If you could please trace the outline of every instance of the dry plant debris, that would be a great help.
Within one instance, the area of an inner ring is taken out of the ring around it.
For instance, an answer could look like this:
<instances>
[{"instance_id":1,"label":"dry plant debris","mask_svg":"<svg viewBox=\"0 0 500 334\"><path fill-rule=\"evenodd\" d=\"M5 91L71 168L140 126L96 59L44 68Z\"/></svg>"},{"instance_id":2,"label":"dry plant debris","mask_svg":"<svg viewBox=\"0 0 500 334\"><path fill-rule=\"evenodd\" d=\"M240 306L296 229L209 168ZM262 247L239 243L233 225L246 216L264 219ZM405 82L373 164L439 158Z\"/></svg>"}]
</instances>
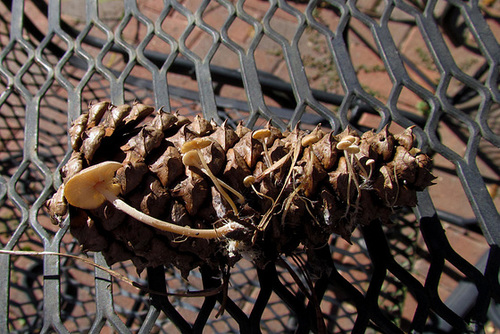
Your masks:
<instances>
[{"instance_id":1,"label":"dry plant debris","mask_svg":"<svg viewBox=\"0 0 500 334\"><path fill-rule=\"evenodd\" d=\"M377 219L389 224L389 217L398 207L411 207L417 204L416 194L432 184L431 159L414 147L412 127L397 135L390 134L386 128L379 133L367 132L361 136L349 128L339 134L323 131L319 126L309 133L299 129L283 132L269 124L263 129L253 131L240 125L235 129L197 117L192 121L182 116L164 112L142 104L115 106L106 101L93 105L74 122L69 132L73 154L62 170L63 184L46 204L55 223L62 224L69 212L70 231L79 241L83 251L103 252L109 264L131 259L139 271L149 266L174 265L186 278L192 269L204 264L219 268L231 265L242 256L248 256L257 266L275 260L282 254L289 254L302 244L307 250L323 245L334 232L348 241L355 226L368 224Z\"/></svg>"}]
</instances>

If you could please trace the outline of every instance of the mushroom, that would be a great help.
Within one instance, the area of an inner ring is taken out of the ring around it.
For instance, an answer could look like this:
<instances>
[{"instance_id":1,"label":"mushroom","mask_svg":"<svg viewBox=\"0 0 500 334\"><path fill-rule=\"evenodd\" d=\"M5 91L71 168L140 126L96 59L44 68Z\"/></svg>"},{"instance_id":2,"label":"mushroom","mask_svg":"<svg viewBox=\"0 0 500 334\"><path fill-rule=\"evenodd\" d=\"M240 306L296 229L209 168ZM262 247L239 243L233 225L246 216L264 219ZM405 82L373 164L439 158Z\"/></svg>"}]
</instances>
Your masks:
<instances>
[{"instance_id":1,"label":"mushroom","mask_svg":"<svg viewBox=\"0 0 500 334\"><path fill-rule=\"evenodd\" d=\"M373 172L373 167L375 163L375 160L373 159L369 159L364 163L371 168L370 169L370 170L368 175L366 179L369 180L370 180Z\"/></svg>"},{"instance_id":2,"label":"mushroom","mask_svg":"<svg viewBox=\"0 0 500 334\"><path fill-rule=\"evenodd\" d=\"M199 169L203 172L210 178L221 195L226 199L236 215L238 215L238 211L236 206L234 202L231 198L223 188L224 187L230 191L238 197L238 202L241 204L245 202L245 198L236 190L218 178L213 174L204 160L203 156L196 150L192 150L194 151L189 151L183 155L182 161L185 166L190 166L195 167Z\"/></svg>"},{"instance_id":3,"label":"mushroom","mask_svg":"<svg viewBox=\"0 0 500 334\"><path fill-rule=\"evenodd\" d=\"M198 168L210 178L221 195L226 199L236 215L238 215L238 211L234 202L222 187L225 188L238 197L238 202L241 204L245 203L245 198L236 190L215 176L211 171L200 150L208 146L213 142L209 137L203 137L194 139L183 144L181 148L181 153L183 153L183 157L182 161L185 166L192 166Z\"/></svg>"},{"instance_id":4,"label":"mushroom","mask_svg":"<svg viewBox=\"0 0 500 334\"><path fill-rule=\"evenodd\" d=\"M356 142L357 138L351 135L346 135L341 141L337 143L336 148L343 151L346 159L346 163L348 170L349 174L349 178L347 190L347 194L350 194L350 190L351 180L353 180L355 184L357 191L358 195L356 201L356 210L358 207L361 192L360 191L360 185L355 172L353 165L356 154L360 152L360 149ZM350 204L349 196L347 196L347 211ZM363 170L363 167L359 164Z\"/></svg>"},{"instance_id":5,"label":"mushroom","mask_svg":"<svg viewBox=\"0 0 500 334\"><path fill-rule=\"evenodd\" d=\"M208 137L202 137L200 138L196 138L186 142L182 145L181 149L181 153L185 154L191 151L196 150L197 151L209 146L213 141Z\"/></svg>"},{"instance_id":6,"label":"mushroom","mask_svg":"<svg viewBox=\"0 0 500 334\"><path fill-rule=\"evenodd\" d=\"M269 129L260 129L255 131L254 131L252 135L252 138L261 142L264 149L264 157L268 168L269 167L273 164L272 163L268 149L268 139L271 137L272 133Z\"/></svg>"},{"instance_id":7,"label":"mushroom","mask_svg":"<svg viewBox=\"0 0 500 334\"><path fill-rule=\"evenodd\" d=\"M245 186L246 187L251 187L256 194L261 198L265 198L270 200L273 207L275 204L275 202L273 198L261 192L260 192L255 188L254 183L256 182L256 178L254 176L250 175L249 175L244 178L243 183Z\"/></svg>"},{"instance_id":8,"label":"mushroom","mask_svg":"<svg viewBox=\"0 0 500 334\"><path fill-rule=\"evenodd\" d=\"M84 209L95 209L99 207L106 201L110 202L119 210L124 212L139 221L155 228L189 237L209 239L220 237L238 229L244 227L238 223L231 222L219 228L209 229L194 229L163 221L147 215L131 206L118 197L122 187L116 182L115 175L116 171L123 166L120 162L107 161L87 168L79 172L69 179L64 188L64 196L70 205Z\"/></svg>"}]
</instances>

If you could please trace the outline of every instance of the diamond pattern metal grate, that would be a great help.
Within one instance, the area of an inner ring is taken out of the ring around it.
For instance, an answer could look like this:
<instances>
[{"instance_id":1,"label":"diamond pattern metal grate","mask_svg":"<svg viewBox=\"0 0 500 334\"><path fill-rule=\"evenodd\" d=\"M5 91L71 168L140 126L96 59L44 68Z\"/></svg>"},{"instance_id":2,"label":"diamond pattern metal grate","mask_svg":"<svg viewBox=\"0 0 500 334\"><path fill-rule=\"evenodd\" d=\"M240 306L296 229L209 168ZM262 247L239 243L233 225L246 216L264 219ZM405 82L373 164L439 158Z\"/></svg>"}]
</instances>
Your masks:
<instances>
[{"instance_id":1,"label":"diamond pattern metal grate","mask_svg":"<svg viewBox=\"0 0 500 334\"><path fill-rule=\"evenodd\" d=\"M224 294L201 298L149 296L84 263L50 255L43 257L0 255L0 333L100 332L107 327L122 333L173 332L337 332L374 332L399 333L405 331L480 332L489 318L498 325L496 303L500 302L499 270L500 218L492 195L498 186L500 134L498 130L500 47L491 22L495 2L388 0L368 8L360 1L234 1L164 1L152 18L145 1L123 0L122 15L115 21L103 14L100 0L87 0L83 7L86 16L80 22L67 22L62 1L2 0L0 20L0 240L3 250L34 250L80 254L66 228L60 229L51 224L43 204L60 184L59 169L69 159L67 128L90 102L107 99L116 105L137 100L187 115L202 113L208 119L258 127L270 120L283 129L299 124L307 128L319 123L339 131L349 125L361 130L380 129L390 123L405 127L415 125L420 146L448 163L440 169L457 178L475 216L470 220L435 208L431 193L419 193L419 207L396 217L394 226L385 227L375 224L362 228L352 239L352 246L335 237L309 259L302 253L262 269L242 260L232 270L226 299ZM223 274L202 268L185 281L172 268L152 268L139 276L129 262L112 268L160 292L219 287ZM463 233L476 233L487 250L478 263L471 263L461 255L464 250L452 245L444 228L450 221ZM423 42L417 50L422 66L402 50L395 23L408 24ZM314 285L307 288L307 269L312 261L329 267L329 275L313 277ZM359 73L375 72L387 93L380 95ZM467 65L459 62L456 44L468 49L476 55ZM444 126L463 141L459 148L448 143L441 133ZM374 67L359 63L359 52L371 52L379 62ZM442 298L443 286L448 278L460 283L449 298ZM404 104L408 95L420 100L418 112ZM278 70L261 59L263 54L280 60ZM89 254L99 265L106 265L100 254ZM425 275L419 276L418 266L426 263ZM251 31L245 41L237 31ZM321 308L323 321L317 321L317 307ZM280 23L283 16L291 23L284 28ZM483 176L483 164L491 170ZM193 43L201 35L204 43ZM216 317L223 304L224 313Z\"/></svg>"}]
</instances>

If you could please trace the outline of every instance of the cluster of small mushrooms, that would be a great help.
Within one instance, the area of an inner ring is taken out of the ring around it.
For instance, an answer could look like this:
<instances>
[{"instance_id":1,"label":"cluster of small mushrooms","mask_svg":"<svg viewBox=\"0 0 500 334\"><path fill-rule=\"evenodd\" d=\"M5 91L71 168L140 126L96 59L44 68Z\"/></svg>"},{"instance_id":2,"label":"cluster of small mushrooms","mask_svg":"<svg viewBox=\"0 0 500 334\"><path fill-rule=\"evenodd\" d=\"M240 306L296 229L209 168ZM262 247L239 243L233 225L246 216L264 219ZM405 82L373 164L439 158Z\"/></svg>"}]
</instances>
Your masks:
<instances>
[{"instance_id":1,"label":"cluster of small mushrooms","mask_svg":"<svg viewBox=\"0 0 500 334\"><path fill-rule=\"evenodd\" d=\"M430 158L415 147L412 127L397 135L391 135L385 127L380 133L367 132L360 136L349 128L339 134L323 131L319 126L309 133L299 129L283 132L269 124L264 129L252 130L240 125L236 129L197 117L192 120L141 104L115 106L105 101L93 105L73 123L70 132L73 154L62 170L63 183L47 204L54 221L62 225L69 212L70 231L79 241L83 251L101 251L109 264L131 259L139 271L149 266L174 265L187 277L191 270L203 264L219 268L232 264L242 256L249 256L258 266L295 250L300 244L309 249L323 245L333 233L349 240L354 227L378 220L389 223L389 216L399 207L416 206L416 193L431 185L434 178L430 172Z\"/></svg>"}]
</instances>

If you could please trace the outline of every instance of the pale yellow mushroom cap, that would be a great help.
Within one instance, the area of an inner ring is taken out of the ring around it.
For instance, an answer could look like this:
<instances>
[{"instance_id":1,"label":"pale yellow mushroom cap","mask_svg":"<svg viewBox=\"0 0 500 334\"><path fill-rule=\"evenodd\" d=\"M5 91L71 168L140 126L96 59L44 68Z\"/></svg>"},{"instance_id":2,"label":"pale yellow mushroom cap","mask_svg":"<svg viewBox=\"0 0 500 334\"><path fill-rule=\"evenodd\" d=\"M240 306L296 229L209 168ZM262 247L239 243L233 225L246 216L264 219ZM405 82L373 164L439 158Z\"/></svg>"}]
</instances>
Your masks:
<instances>
[{"instance_id":1,"label":"pale yellow mushroom cap","mask_svg":"<svg viewBox=\"0 0 500 334\"><path fill-rule=\"evenodd\" d=\"M270 130L266 129L260 129L255 131L254 131L252 135L252 138L258 140L264 139L270 137L272 133L271 132Z\"/></svg>"},{"instance_id":2,"label":"pale yellow mushroom cap","mask_svg":"<svg viewBox=\"0 0 500 334\"><path fill-rule=\"evenodd\" d=\"M343 139L342 137L342 141L348 141L352 144L354 144L356 141L356 137L355 137L352 135L349 135L345 136Z\"/></svg>"},{"instance_id":3,"label":"pale yellow mushroom cap","mask_svg":"<svg viewBox=\"0 0 500 334\"><path fill-rule=\"evenodd\" d=\"M254 176L250 175L249 175L244 178L243 182L246 187L250 187L254 182L255 184L256 178Z\"/></svg>"},{"instance_id":4,"label":"pale yellow mushroom cap","mask_svg":"<svg viewBox=\"0 0 500 334\"><path fill-rule=\"evenodd\" d=\"M352 143L350 141L346 140L343 140L338 143L337 142L336 148L340 150L344 150L348 148Z\"/></svg>"},{"instance_id":5,"label":"pale yellow mushroom cap","mask_svg":"<svg viewBox=\"0 0 500 334\"><path fill-rule=\"evenodd\" d=\"M188 151L187 153L183 154L182 161L185 166L192 166L200 168L202 167L201 159L196 151Z\"/></svg>"},{"instance_id":6,"label":"pale yellow mushroom cap","mask_svg":"<svg viewBox=\"0 0 500 334\"><path fill-rule=\"evenodd\" d=\"M186 142L182 145L181 149L181 153L187 153L194 150L201 149L202 149L208 146L213 142L211 138L206 137L202 137L200 138L196 138L192 140Z\"/></svg>"},{"instance_id":7,"label":"pale yellow mushroom cap","mask_svg":"<svg viewBox=\"0 0 500 334\"><path fill-rule=\"evenodd\" d=\"M356 154L360 152L360 150L359 146L355 145L351 145L345 149L346 152L347 150L347 152L352 154Z\"/></svg>"},{"instance_id":8,"label":"pale yellow mushroom cap","mask_svg":"<svg viewBox=\"0 0 500 334\"><path fill-rule=\"evenodd\" d=\"M102 205L107 200L96 188L97 185L104 188L110 192L117 196L120 193L121 189L120 185L114 182L114 177L116 172L122 165L120 162L108 161L87 168L74 175L65 185L64 190L64 196L70 205L83 209L95 209Z\"/></svg>"}]
</instances>

